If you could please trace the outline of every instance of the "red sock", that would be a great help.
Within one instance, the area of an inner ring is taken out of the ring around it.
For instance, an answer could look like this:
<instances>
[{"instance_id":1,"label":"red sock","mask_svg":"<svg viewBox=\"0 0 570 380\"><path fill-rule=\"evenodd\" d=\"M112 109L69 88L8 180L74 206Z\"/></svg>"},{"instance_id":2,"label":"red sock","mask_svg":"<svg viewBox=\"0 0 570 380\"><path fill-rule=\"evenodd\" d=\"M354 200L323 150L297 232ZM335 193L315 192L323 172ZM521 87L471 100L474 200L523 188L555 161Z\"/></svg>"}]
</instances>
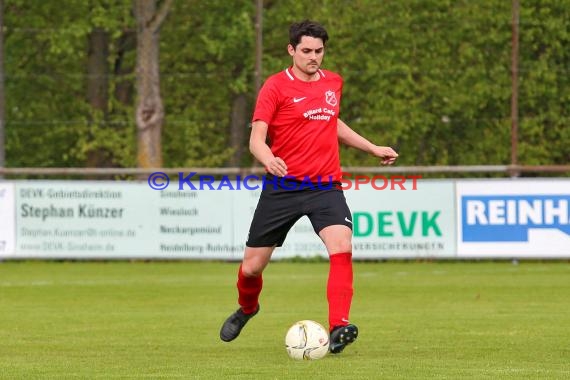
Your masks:
<instances>
[{"instance_id":1,"label":"red sock","mask_svg":"<svg viewBox=\"0 0 570 380\"><path fill-rule=\"evenodd\" d=\"M351 251L344 253L338 253L330 255L330 264L327 288L327 296L329 307L329 329L331 330L337 326L344 326L349 324L349 314L353 293L353 281L352 258Z\"/></svg>"},{"instance_id":2,"label":"red sock","mask_svg":"<svg viewBox=\"0 0 570 380\"><path fill-rule=\"evenodd\" d=\"M257 277L247 277L243 274L241 265L240 265L238 273L237 290L238 288L238 302L242 309L245 314L250 314L256 311L258 305L258 301L262 288L263 281L261 275Z\"/></svg>"}]
</instances>

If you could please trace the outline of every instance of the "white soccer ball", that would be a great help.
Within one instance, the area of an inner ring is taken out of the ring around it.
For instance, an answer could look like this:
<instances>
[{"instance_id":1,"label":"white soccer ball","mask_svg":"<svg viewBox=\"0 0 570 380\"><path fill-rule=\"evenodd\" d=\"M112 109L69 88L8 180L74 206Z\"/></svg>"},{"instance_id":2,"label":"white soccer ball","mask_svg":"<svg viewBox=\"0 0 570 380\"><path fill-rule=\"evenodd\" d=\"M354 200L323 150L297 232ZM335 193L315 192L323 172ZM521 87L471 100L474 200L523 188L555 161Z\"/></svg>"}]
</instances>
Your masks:
<instances>
[{"instance_id":1,"label":"white soccer ball","mask_svg":"<svg viewBox=\"0 0 570 380\"><path fill-rule=\"evenodd\" d=\"M328 353L329 347L329 332L320 324L311 320L303 320L297 322L291 326L287 332L285 339L286 349L288 354L292 359L299 360L314 360L322 358Z\"/></svg>"}]
</instances>

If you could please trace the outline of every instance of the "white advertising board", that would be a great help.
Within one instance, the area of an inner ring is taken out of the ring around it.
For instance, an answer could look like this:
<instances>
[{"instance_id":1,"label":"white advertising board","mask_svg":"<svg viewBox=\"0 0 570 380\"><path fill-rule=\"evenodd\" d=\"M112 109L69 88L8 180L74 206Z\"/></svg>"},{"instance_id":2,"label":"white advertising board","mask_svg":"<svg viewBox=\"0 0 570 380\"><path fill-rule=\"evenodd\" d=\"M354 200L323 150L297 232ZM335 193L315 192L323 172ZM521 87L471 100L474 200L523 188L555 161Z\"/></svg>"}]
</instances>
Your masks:
<instances>
[{"instance_id":1,"label":"white advertising board","mask_svg":"<svg viewBox=\"0 0 570 380\"><path fill-rule=\"evenodd\" d=\"M546 180L512 179L514 180L458 181L456 193L457 210L458 252L458 257L487 258L499 257L520 258L553 258L570 256L570 180Z\"/></svg>"},{"instance_id":2,"label":"white advertising board","mask_svg":"<svg viewBox=\"0 0 570 380\"><path fill-rule=\"evenodd\" d=\"M6 182L0 182L0 259L14 255L15 245L15 203L14 184Z\"/></svg>"},{"instance_id":3,"label":"white advertising board","mask_svg":"<svg viewBox=\"0 0 570 380\"><path fill-rule=\"evenodd\" d=\"M220 191L179 191L172 189L161 191L153 190L145 183L131 182L71 181L33 182L17 183L16 219L17 223L17 247L14 257L63 258L160 258L167 259L190 258L228 258L228 252L221 248L231 245L232 230L231 193Z\"/></svg>"},{"instance_id":4,"label":"white advertising board","mask_svg":"<svg viewBox=\"0 0 570 380\"><path fill-rule=\"evenodd\" d=\"M155 190L143 182L65 181L35 181L17 182L15 189L16 248L9 255L16 258L156 258L169 259L192 258L215 259L241 259L251 220L261 192L259 183L250 181L247 189L236 185L219 187L215 182L212 190L209 186L191 188L186 181L181 187L174 178L167 189ZM354 225L354 258L370 258L449 257L454 255L453 183L449 182L419 181L415 189L379 190L362 184L358 190L345 190ZM292 228L283 246L275 252L274 258L327 256L325 247L314 231L307 217L303 217Z\"/></svg>"},{"instance_id":5,"label":"white advertising board","mask_svg":"<svg viewBox=\"0 0 570 380\"><path fill-rule=\"evenodd\" d=\"M167 189L155 190L146 182L94 181L19 181L0 183L0 258L69 258L73 259L108 258L211 259L239 260L242 256L250 224L261 190L255 181L248 182L248 187L231 185L196 188L182 187L174 179ZM413 186L380 189L369 184L344 190L347 202L352 212L354 257L360 259L407 258L551 258L570 257L570 180L561 179L545 180L516 179L512 180L420 180ZM326 256L325 247L314 231L307 217L303 217L292 228L283 246L275 251L273 258Z\"/></svg>"},{"instance_id":6,"label":"white advertising board","mask_svg":"<svg viewBox=\"0 0 570 380\"><path fill-rule=\"evenodd\" d=\"M377 190L369 185L358 190L351 189L344 192L353 215L353 254L355 258L422 258L453 257L455 253L455 211L453 202L454 188L452 181L439 181L417 180L416 191L406 183L405 189Z\"/></svg>"}]
</instances>

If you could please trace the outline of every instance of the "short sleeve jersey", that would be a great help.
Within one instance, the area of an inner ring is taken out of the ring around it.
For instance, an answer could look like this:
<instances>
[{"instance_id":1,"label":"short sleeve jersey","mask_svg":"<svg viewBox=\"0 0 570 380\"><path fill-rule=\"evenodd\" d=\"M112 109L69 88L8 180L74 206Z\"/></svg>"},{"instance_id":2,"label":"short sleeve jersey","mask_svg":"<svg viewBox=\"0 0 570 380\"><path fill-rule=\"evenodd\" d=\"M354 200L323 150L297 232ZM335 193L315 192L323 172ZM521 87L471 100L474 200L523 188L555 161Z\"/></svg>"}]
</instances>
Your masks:
<instances>
[{"instance_id":1,"label":"short sleeve jersey","mask_svg":"<svg viewBox=\"0 0 570 380\"><path fill-rule=\"evenodd\" d=\"M302 181L320 182L340 181L341 177L337 127L343 81L338 74L325 70L319 70L319 80L307 82L295 77L290 67L289 68L268 78L261 88L252 121L261 120L268 124L269 145L274 155L283 159L288 168L288 175Z\"/></svg>"}]
</instances>

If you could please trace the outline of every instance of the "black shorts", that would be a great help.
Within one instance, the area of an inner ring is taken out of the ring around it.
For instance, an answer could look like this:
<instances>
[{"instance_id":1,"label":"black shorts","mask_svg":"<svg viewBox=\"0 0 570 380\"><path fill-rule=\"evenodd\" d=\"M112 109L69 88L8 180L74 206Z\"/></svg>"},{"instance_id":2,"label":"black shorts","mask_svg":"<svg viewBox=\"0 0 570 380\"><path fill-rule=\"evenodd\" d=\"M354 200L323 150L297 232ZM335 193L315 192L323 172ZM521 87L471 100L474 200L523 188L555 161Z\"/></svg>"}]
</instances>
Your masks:
<instances>
[{"instance_id":1,"label":"black shorts","mask_svg":"<svg viewBox=\"0 0 570 380\"><path fill-rule=\"evenodd\" d=\"M318 186L299 186L300 182L286 181L284 187L278 182L269 183L264 185L252 220L246 244L249 247L259 247L282 246L289 231L302 216L307 215L317 235L325 227L333 225L344 225L352 229L352 217L343 192L339 186L326 186L322 188Z\"/></svg>"}]
</instances>

